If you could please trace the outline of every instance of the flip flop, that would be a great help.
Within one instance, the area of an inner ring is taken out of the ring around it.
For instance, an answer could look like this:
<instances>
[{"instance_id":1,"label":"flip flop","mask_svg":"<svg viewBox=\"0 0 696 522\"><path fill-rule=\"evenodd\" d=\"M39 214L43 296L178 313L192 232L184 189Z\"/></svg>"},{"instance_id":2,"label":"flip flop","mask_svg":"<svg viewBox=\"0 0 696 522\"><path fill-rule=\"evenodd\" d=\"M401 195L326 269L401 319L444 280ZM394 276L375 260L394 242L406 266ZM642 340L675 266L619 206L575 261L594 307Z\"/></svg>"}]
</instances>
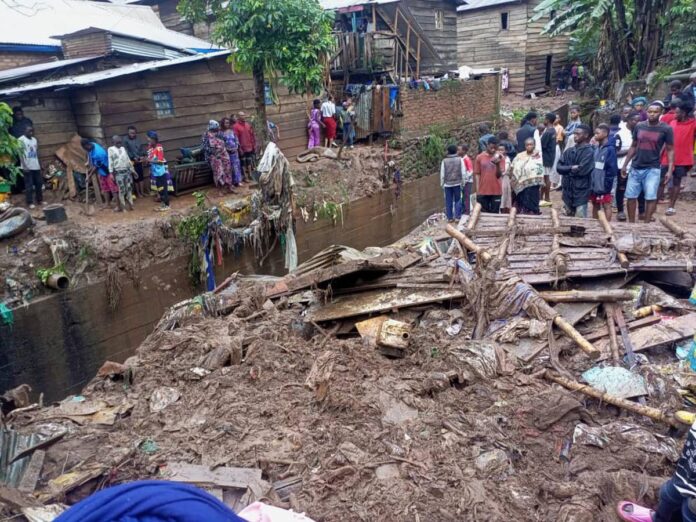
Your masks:
<instances>
[{"instance_id":1,"label":"flip flop","mask_svg":"<svg viewBox=\"0 0 696 522\"><path fill-rule=\"evenodd\" d=\"M652 514L655 512L650 509L631 502L623 501L618 504L617 509L617 513L620 519L629 522L653 522Z\"/></svg>"}]
</instances>

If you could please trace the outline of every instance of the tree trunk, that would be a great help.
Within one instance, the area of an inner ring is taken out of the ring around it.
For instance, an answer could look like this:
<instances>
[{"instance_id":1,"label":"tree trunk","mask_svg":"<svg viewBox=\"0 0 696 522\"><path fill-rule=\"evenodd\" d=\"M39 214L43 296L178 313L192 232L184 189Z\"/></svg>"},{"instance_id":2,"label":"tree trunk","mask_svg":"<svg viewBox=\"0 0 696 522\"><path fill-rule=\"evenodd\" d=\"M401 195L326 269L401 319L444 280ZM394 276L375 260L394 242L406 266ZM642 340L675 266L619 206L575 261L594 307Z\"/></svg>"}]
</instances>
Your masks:
<instances>
[{"instance_id":1,"label":"tree trunk","mask_svg":"<svg viewBox=\"0 0 696 522\"><path fill-rule=\"evenodd\" d=\"M265 81L263 64L259 62L253 66L253 72L255 96L256 110L259 126L258 130L264 146L269 141L268 136L268 132L265 97Z\"/></svg>"}]
</instances>

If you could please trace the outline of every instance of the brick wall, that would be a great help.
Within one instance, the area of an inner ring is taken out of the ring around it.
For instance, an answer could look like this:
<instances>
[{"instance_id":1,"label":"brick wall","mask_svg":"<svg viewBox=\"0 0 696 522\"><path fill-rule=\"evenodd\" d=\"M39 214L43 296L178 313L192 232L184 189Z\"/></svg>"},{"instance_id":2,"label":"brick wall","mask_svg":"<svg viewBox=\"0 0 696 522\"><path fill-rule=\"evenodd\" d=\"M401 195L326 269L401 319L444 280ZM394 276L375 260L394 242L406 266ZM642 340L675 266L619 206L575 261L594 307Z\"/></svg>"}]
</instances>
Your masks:
<instances>
[{"instance_id":1,"label":"brick wall","mask_svg":"<svg viewBox=\"0 0 696 522\"><path fill-rule=\"evenodd\" d=\"M491 75L474 80L446 82L439 91L402 88L400 93L401 113L398 124L402 138L412 138L427 134L429 128L434 125L443 126L449 129L456 129L473 122L488 121L494 121L498 119L500 97L499 76Z\"/></svg>"},{"instance_id":2,"label":"brick wall","mask_svg":"<svg viewBox=\"0 0 696 522\"><path fill-rule=\"evenodd\" d=\"M0 52L0 70L5 70L37 63L48 62L57 59L57 54L45 53L23 52Z\"/></svg>"}]
</instances>

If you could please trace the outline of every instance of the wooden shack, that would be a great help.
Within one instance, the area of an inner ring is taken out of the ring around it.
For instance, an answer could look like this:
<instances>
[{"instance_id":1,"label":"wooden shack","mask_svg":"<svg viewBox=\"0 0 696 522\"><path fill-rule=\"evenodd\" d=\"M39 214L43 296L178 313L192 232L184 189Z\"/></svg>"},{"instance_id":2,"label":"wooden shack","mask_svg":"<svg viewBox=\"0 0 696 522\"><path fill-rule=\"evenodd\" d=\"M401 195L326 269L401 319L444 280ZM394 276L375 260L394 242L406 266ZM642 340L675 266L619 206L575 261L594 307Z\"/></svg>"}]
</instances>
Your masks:
<instances>
[{"instance_id":1,"label":"wooden shack","mask_svg":"<svg viewBox=\"0 0 696 522\"><path fill-rule=\"evenodd\" d=\"M335 46L330 61L330 67L333 78L342 78L347 84L351 76L383 76L396 83L403 78L418 78L422 75L441 75L456 68L457 0L321 0L322 8L335 12Z\"/></svg>"},{"instance_id":2,"label":"wooden shack","mask_svg":"<svg viewBox=\"0 0 696 522\"><path fill-rule=\"evenodd\" d=\"M149 129L157 130L169 161L174 160L182 147L195 146L199 143L210 119L218 119L243 110L251 116L255 111L253 80L249 75L233 73L227 61L228 50L162 61L130 64L114 69L21 85L0 90L0 100L24 107L25 114L33 120L42 160L50 160L57 149L75 133L107 145L112 135L125 134L128 125L135 125L143 135ZM279 145L286 155L291 156L301 152L306 147L306 105L303 97L291 95L281 87L278 103L267 105L267 115L280 129Z\"/></svg>"},{"instance_id":3,"label":"wooden shack","mask_svg":"<svg viewBox=\"0 0 696 522\"><path fill-rule=\"evenodd\" d=\"M539 93L555 87L557 72L567 65L569 42L569 36L550 37L542 34L543 27L548 22L548 18L530 22L534 9L543 0L470 0L457 8L457 53L459 65L477 68L506 68L509 72L509 91L515 93Z\"/></svg>"}]
</instances>

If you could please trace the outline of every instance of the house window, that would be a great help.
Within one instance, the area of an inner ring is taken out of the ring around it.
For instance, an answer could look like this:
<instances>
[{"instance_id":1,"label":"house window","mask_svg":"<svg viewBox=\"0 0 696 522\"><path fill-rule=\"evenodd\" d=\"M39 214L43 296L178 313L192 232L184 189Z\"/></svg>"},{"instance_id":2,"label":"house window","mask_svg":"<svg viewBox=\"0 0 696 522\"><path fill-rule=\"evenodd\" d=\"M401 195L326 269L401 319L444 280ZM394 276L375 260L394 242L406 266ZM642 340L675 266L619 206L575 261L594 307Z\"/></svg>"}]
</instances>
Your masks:
<instances>
[{"instance_id":1,"label":"house window","mask_svg":"<svg viewBox=\"0 0 696 522\"><path fill-rule=\"evenodd\" d=\"M268 81L264 81L264 91L265 105L269 106L274 104L273 98L273 94L270 83Z\"/></svg>"},{"instance_id":2,"label":"house window","mask_svg":"<svg viewBox=\"0 0 696 522\"><path fill-rule=\"evenodd\" d=\"M153 92L153 99L157 116L159 118L163 118L170 117L175 115L173 101L171 95L169 91L160 91L158 92Z\"/></svg>"},{"instance_id":3,"label":"house window","mask_svg":"<svg viewBox=\"0 0 696 522\"><path fill-rule=\"evenodd\" d=\"M501 30L508 30L509 26L509 13L507 12L501 12L500 15L501 26Z\"/></svg>"},{"instance_id":4,"label":"house window","mask_svg":"<svg viewBox=\"0 0 696 522\"><path fill-rule=\"evenodd\" d=\"M438 30L443 30L444 28L444 11L442 10L436 10L435 13L435 29Z\"/></svg>"}]
</instances>

